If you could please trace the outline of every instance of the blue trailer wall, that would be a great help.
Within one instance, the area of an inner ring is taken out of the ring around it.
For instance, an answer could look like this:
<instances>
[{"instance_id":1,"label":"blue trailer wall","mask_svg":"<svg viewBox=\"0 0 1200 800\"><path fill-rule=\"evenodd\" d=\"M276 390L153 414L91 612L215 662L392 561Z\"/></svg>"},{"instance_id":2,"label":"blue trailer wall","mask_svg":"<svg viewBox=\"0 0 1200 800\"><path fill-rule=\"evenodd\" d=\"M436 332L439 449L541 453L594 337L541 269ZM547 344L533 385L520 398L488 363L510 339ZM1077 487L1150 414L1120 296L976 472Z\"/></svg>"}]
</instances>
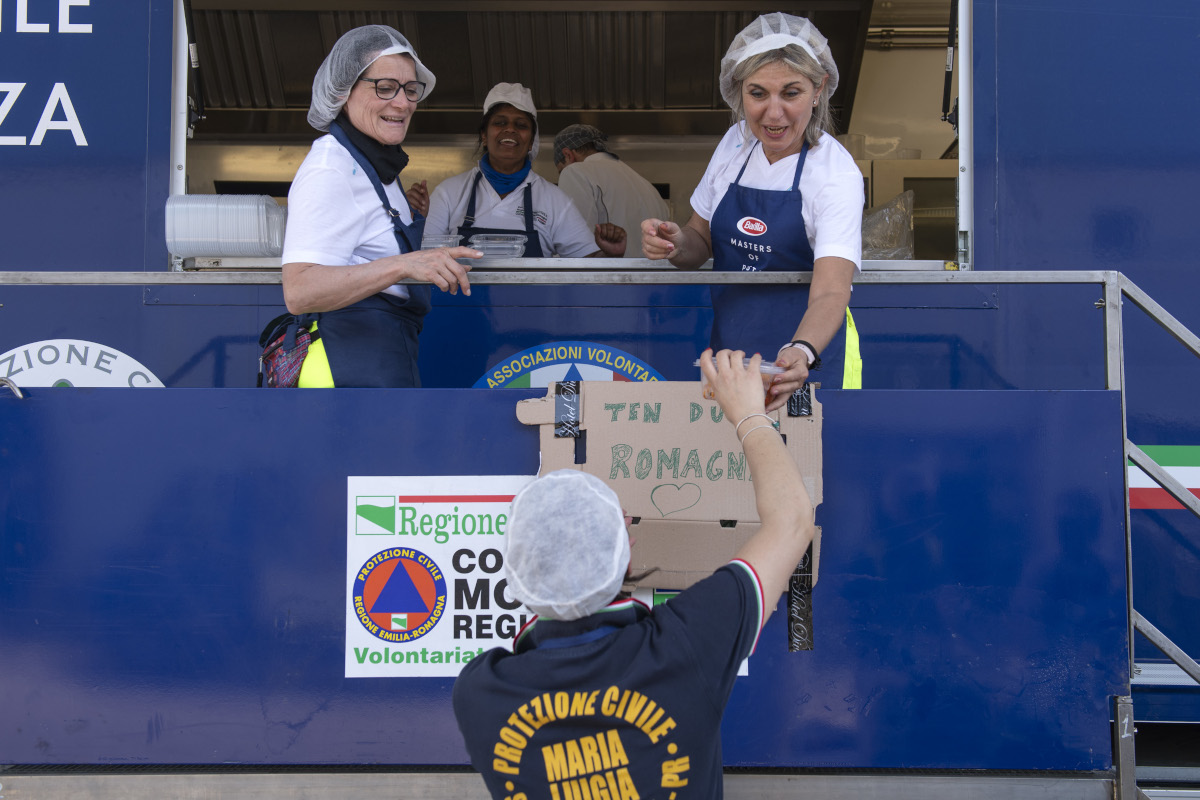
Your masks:
<instances>
[{"instance_id":1,"label":"blue trailer wall","mask_svg":"<svg viewBox=\"0 0 1200 800\"><path fill-rule=\"evenodd\" d=\"M1195 229L1196 187L1200 185L1200 151L1194 134L1200 123L1200 102L1190 82L1200 71L1200 5L1190 0L1152 0L1134 5L1116 0L975 0L973 7L974 268L978 270L1119 269L1193 331L1200 330L1200 304L1197 300ZM1157 327L1133 318L1125 345L1131 438L1146 444L1200 444L1200 418L1194 412L1200 377L1197 360ZM1038 348L1057 349L1060 340L1047 336ZM1127 321L1141 312L1127 308Z\"/></svg>"},{"instance_id":2,"label":"blue trailer wall","mask_svg":"<svg viewBox=\"0 0 1200 800\"><path fill-rule=\"evenodd\" d=\"M164 237L164 206L168 192L173 5L172 0L48 2L0 3L0 229L4 230L0 270L162 270L168 265Z\"/></svg>"},{"instance_id":3,"label":"blue trailer wall","mask_svg":"<svg viewBox=\"0 0 1200 800\"><path fill-rule=\"evenodd\" d=\"M544 390L365 390L274 392L239 390L30 389L25 400L0 393L0 496L0 676L0 763L53 764L174 763L219 764L460 764L466 760L450 709L450 678L345 679L347 475L531 475L538 466L537 431L517 424L514 403ZM823 392L825 500L817 514L825 533L814 595L813 651L787 653L784 613L774 614L744 677L738 679L723 730L727 764L810 767L1101 770L1110 768L1110 698L1128 690L1119 393L1103 391L1039 392Z\"/></svg>"},{"instance_id":4,"label":"blue trailer wall","mask_svg":"<svg viewBox=\"0 0 1200 800\"><path fill-rule=\"evenodd\" d=\"M1200 105L1194 79L1200 72L1200 5L1192 0L1151 0L1134 4L1118 0L975 0L973 7L975 268L980 270L1111 269L1123 272L1193 332L1200 331L1200 283L1196 278L1196 194L1200 181ZM1129 439L1140 445L1200 446L1200 419L1195 398L1200 395L1200 361L1128 302L1123 311ZM1200 651L1200 521L1184 510L1133 510L1134 605L1194 658ZM1058 352L1069 325L1030 339L1007 339L997 348L1003 359L1038 359ZM1163 659L1162 654L1139 636L1138 659ZM1137 711L1158 717L1168 704L1146 702ZM1194 719L1200 691L1193 691L1189 719Z\"/></svg>"},{"instance_id":5,"label":"blue trailer wall","mask_svg":"<svg viewBox=\"0 0 1200 800\"><path fill-rule=\"evenodd\" d=\"M1200 118L1194 98L1170 77L1200 75L1200 7L1190 0L1154 0L1134 7L1111 0L977 0L974 6L975 269L1120 269L1194 330L1200 329L1190 232L1191 188L1200 176L1200 151L1191 140ZM162 210L168 179L171 2L153 0L130 4L0 3L0 83L0 105L0 212L4 233L0 269L160 270L166 265ZM105 542L116 528L136 537L146 522L109 514L124 503L157 504L166 525L196 537L180 519L184 510L207 520L198 547L216 547L226 562L238 542L211 538L212 515L260 496L242 483L245 470L260 469L260 454L241 455L250 467L212 455L207 471L176 475L166 499L144 485L135 498L120 477L157 436L182 436L164 408L202 406L216 396L191 389L253 385L259 329L282 309L279 287L85 287L4 286L0 299L0 353L43 339L72 338L98 342L131 355L152 370L176 395L105 406L94 400L53 399L84 428L69 434L102 449L111 460L89 471L34 446L44 427L1 441L6 456L5 535L5 597L24 590L21 558L31 553ZM1105 386L1099 286L859 286L852 301L862 338L867 389L1096 390ZM691 361L707 339L708 311L702 289L616 286L585 288L492 287L471 298L437 296L422 339L422 373L429 387L467 387L513 354L559 340L588 341L627 352L670 380L693 379ZM1200 523L1184 511L1134 511L1134 604L1192 655L1200 653ZM1200 365L1171 338L1127 305L1125 321L1130 436L1138 444L1200 445L1194 398L1200 391ZM104 684L125 699L144 662L152 675L216 660L221 677L162 707L173 713L233 685L218 640L178 657L192 634L167 627L125 660L96 656L89 631L65 622L54 647L73 668L71 703L94 710L83 669L91 664L133 677ZM31 710L47 696L4 687L7 708L19 700L26 728L54 733L53 762L119 760L88 736L63 738L65 711L49 719ZM969 474L985 507L1008 495L1015 454L999 470L989 449L974 463L934 469L939 486ZM885 431L850 430L856 453L826 451L829 470L842 458L872 459L886 439L910 431L910 420L871 405ZM903 742L865 746L853 736L817 759L856 766L904 763ZM254 627L265 643L274 635L297 651L254 656L270 668L254 691L282 703L270 684L292 664L305 679L309 656L295 639ZM160 545L132 538L116 559L153 585ZM911 684L911 676L868 683L913 691L886 712L898 718L927 706L934 684ZM31 487L61 487L84 498L38 514L21 499ZM184 733L185 747L137 755L147 760L220 760ZM255 399L229 405L224 425L238 432L265 418ZM236 737L224 754L233 760L269 763L275 756ZM84 603L97 585L54 584L47 568L36 583ZM1036 763L1078 764L1085 746L1074 739ZM822 587L831 605L856 596L853 582L824 577ZM272 398L298 414L343 400ZM938 569L928 577L959 602L958 573ZM270 741L304 722L306 714L274 715ZM203 602L232 619L235 605L204 584ZM422 691L399 710L440 709L441 695ZM111 421L100 412L146 416L105 439ZM235 504L197 507L196 482ZM340 756L345 760L395 761L398 757L383 748ZM255 550L237 579L259 580L265 555ZM912 598L898 576L886 586L916 607L947 598ZM464 401L435 392L416 396L442 410ZM791 763L787 743L763 756L768 763ZM988 766L1023 761L1025 750L1009 760L984 747ZM57 658L47 651L20 666L35 671ZM285 762L302 763L318 757L287 746ZM863 399L830 402L829 430L837 430L834 413ZM170 552L168 572L181 580L183 553ZM146 737L172 714L149 711ZM730 743L731 758L753 762L752 750ZM45 425L40 418L8 417L4 425ZM1039 568L1087 582L1064 564ZM952 747L944 765L974 762ZM128 737L132 718L117 711L119 734ZM412 469L377 456L377 470ZM1019 609L1026 624L1042 612L1033 605ZM828 705L843 685L813 695ZM25 447L41 461L8 458ZM937 708L929 725L954 723ZM1082 430L1069 445L1089 453ZM1139 640L1139 659L1159 654ZM885 709L875 700L858 708L864 713ZM1117 465L1094 480L1117 480ZM1110 674L1093 685L1116 690ZM894 443L919 453L913 438ZM1169 719L1171 701L1153 709ZM191 616L191 597L175 598ZM839 716L836 730L857 727ZM160 623L135 616L148 631ZM142 634L113 633L135 643ZM0 761L29 759L0 752ZM124 583L103 587L119 596Z\"/></svg>"}]
</instances>

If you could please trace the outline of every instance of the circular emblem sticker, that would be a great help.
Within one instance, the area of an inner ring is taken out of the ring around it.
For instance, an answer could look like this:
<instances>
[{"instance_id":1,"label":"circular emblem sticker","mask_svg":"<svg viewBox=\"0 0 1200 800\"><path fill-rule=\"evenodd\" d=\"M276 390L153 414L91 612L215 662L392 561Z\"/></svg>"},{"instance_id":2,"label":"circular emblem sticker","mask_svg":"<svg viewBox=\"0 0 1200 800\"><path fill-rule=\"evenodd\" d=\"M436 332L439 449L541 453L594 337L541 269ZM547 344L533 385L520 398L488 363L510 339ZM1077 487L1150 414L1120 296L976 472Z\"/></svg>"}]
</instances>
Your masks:
<instances>
[{"instance_id":1,"label":"circular emblem sticker","mask_svg":"<svg viewBox=\"0 0 1200 800\"><path fill-rule=\"evenodd\" d=\"M145 366L130 356L110 346L90 341L73 339L53 339L30 343L0 354L0 375L8 378L22 388L39 387L162 387L163 383Z\"/></svg>"},{"instance_id":2,"label":"circular emblem sticker","mask_svg":"<svg viewBox=\"0 0 1200 800\"><path fill-rule=\"evenodd\" d=\"M438 565L424 553L410 548L391 548L378 552L360 568L354 580L353 599L356 615L365 629L381 640L395 643L412 641L425 635L439 622L446 608L446 581Z\"/></svg>"},{"instance_id":3,"label":"circular emblem sticker","mask_svg":"<svg viewBox=\"0 0 1200 800\"><path fill-rule=\"evenodd\" d=\"M585 380L592 381L631 381L650 382L663 380L662 375L647 363L622 350L585 341L557 341L519 352L496 364L485 374L476 381L473 388L517 388L546 387L556 382Z\"/></svg>"}]
</instances>

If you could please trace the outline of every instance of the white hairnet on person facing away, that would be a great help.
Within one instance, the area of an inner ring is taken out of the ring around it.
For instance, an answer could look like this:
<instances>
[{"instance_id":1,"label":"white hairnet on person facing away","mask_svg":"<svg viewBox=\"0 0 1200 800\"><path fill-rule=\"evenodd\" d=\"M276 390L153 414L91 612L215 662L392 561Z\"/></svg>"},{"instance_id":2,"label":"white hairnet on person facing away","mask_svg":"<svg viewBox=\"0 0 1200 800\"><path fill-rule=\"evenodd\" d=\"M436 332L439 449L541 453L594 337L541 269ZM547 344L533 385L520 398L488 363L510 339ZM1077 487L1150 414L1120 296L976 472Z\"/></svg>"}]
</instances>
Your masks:
<instances>
[{"instance_id":1,"label":"white hairnet on person facing away","mask_svg":"<svg viewBox=\"0 0 1200 800\"><path fill-rule=\"evenodd\" d=\"M826 97L830 97L838 85L839 75L826 39L809 19L778 12L759 16L735 37L721 62L720 77L720 88L722 96L731 107L735 107L740 87L734 85L734 73L737 66L750 57L791 45L798 46L814 59L828 75Z\"/></svg>"},{"instance_id":2,"label":"white hairnet on person facing away","mask_svg":"<svg viewBox=\"0 0 1200 800\"><path fill-rule=\"evenodd\" d=\"M483 113L485 117L492 108L501 104L508 104L521 111L529 113L536 122L537 110L534 104L531 91L519 83L512 83L502 82L495 85L488 93L483 104ZM540 134L535 130L531 146L530 160L535 159L540 149Z\"/></svg>"},{"instance_id":3,"label":"white hairnet on person facing away","mask_svg":"<svg viewBox=\"0 0 1200 800\"><path fill-rule=\"evenodd\" d=\"M423 65L409 41L397 29L384 25L366 25L348 31L339 38L318 69L313 81L312 98L307 118L310 125L320 131L328 131L331 122L338 116L357 80L372 63L382 56L395 54L407 55L413 59L417 80L426 84L425 96L432 92L436 80L434 74Z\"/></svg>"},{"instance_id":4,"label":"white hairnet on person facing away","mask_svg":"<svg viewBox=\"0 0 1200 800\"><path fill-rule=\"evenodd\" d=\"M574 620L595 613L618 595L630 560L629 540L620 503L614 492L600 479L574 469L554 470L532 482L514 497L506 537L505 566L510 593L538 615L551 619Z\"/></svg>"}]
</instances>

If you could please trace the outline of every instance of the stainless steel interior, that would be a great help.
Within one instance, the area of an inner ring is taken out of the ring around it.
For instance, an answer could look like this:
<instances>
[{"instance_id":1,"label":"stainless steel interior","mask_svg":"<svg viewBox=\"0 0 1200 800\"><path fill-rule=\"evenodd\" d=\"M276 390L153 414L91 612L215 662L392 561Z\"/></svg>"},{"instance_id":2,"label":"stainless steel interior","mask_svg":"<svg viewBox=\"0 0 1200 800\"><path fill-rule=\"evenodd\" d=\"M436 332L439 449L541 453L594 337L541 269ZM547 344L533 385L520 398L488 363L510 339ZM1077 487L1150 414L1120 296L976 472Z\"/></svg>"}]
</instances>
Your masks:
<instances>
[{"instance_id":1,"label":"stainless steel interior","mask_svg":"<svg viewBox=\"0 0 1200 800\"><path fill-rule=\"evenodd\" d=\"M768 4L730 0L619 0L602 5L568 0L401 2L358 0L351 11L335 0L192 0L190 17L200 62L204 118L195 126L196 139L311 140L316 133L304 122L314 71L337 37L350 27L375 22L393 25L410 38L423 60L438 76L437 90L422 104L420 137L470 133L478 123L479 106L488 89L497 81L520 81L533 89L542 129L555 130L574 121L591 122L618 136L720 135L728 126L729 114L716 86L720 59L734 35L758 14L781 10L810 18L829 39L842 79L833 99L841 130L848 129L869 27L946 25L948 0L816 0Z\"/></svg>"}]
</instances>

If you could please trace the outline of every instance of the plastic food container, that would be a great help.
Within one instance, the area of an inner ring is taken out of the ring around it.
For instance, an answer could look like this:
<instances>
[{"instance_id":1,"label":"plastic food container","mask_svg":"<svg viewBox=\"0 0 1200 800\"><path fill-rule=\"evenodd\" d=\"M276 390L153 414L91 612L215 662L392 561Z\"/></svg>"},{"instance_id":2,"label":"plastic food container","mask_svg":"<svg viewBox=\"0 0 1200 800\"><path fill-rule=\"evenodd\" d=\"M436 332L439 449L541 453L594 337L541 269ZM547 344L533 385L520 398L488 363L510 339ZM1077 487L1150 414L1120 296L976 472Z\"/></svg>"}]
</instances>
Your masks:
<instances>
[{"instance_id":1,"label":"plastic food container","mask_svg":"<svg viewBox=\"0 0 1200 800\"><path fill-rule=\"evenodd\" d=\"M523 256L527 237L523 234L476 234L469 238L469 245L482 253L484 257L518 258Z\"/></svg>"},{"instance_id":2,"label":"plastic food container","mask_svg":"<svg viewBox=\"0 0 1200 800\"><path fill-rule=\"evenodd\" d=\"M759 368L764 388L768 387L774 375L782 374L785 370L772 362L764 360L760 363ZM708 399L712 399L713 395L706 378L702 371L701 375L702 391L703 396ZM751 358L744 358L743 361L744 366L749 367L752 360ZM697 369L700 365L700 359L696 359L693 364Z\"/></svg>"},{"instance_id":3,"label":"plastic food container","mask_svg":"<svg viewBox=\"0 0 1200 800\"><path fill-rule=\"evenodd\" d=\"M433 249L458 246L462 238L460 235L425 235L422 240L421 249Z\"/></svg>"}]
</instances>

